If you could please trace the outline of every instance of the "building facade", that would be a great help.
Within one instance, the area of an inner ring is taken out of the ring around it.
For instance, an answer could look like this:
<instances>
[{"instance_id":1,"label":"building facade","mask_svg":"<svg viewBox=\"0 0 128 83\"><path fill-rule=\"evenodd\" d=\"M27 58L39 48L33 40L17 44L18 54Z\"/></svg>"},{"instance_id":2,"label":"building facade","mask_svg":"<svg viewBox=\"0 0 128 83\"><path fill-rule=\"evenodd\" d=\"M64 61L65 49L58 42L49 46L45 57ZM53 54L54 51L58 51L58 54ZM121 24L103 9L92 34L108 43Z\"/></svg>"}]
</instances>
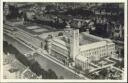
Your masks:
<instances>
[{"instance_id":1,"label":"building facade","mask_svg":"<svg viewBox=\"0 0 128 83\"><path fill-rule=\"evenodd\" d=\"M94 61L98 61L103 58L108 57L113 57L111 56L115 55L115 45L111 40L107 39L106 39L99 37L86 33L87 32L81 33L79 35L79 30L71 30L70 34L71 35L67 34L69 36L64 35L64 34L58 37L57 36L52 38L51 41L50 47L52 48L48 49L51 51L50 54L61 61L65 64L66 64L70 63L69 59L71 58L77 67L79 66L83 70L85 70L91 68L91 66L90 62ZM95 65L94 66L95 68Z\"/></svg>"}]
</instances>

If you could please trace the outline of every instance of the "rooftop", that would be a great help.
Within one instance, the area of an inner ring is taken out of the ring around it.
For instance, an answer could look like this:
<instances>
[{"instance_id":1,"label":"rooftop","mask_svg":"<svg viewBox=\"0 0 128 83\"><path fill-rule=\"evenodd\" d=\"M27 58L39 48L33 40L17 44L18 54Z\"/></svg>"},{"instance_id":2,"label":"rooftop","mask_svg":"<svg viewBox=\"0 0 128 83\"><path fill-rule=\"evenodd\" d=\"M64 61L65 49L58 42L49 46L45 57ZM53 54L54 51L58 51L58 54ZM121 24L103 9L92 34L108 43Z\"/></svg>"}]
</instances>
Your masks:
<instances>
[{"instance_id":1,"label":"rooftop","mask_svg":"<svg viewBox=\"0 0 128 83\"><path fill-rule=\"evenodd\" d=\"M89 34L85 32L81 32L83 33L80 33L80 42L79 40L80 44L81 45L90 44L96 42L98 42L104 40L103 38Z\"/></svg>"},{"instance_id":2,"label":"rooftop","mask_svg":"<svg viewBox=\"0 0 128 83\"><path fill-rule=\"evenodd\" d=\"M87 62L88 59L84 56L80 55L78 55L77 57L76 55L76 59L77 59L83 62Z\"/></svg>"},{"instance_id":3,"label":"rooftop","mask_svg":"<svg viewBox=\"0 0 128 83\"><path fill-rule=\"evenodd\" d=\"M104 46L108 43L105 41L99 41L101 42L97 42L85 45L81 46L80 47L80 51L88 50L91 49L95 49L95 48Z\"/></svg>"},{"instance_id":4,"label":"rooftop","mask_svg":"<svg viewBox=\"0 0 128 83\"><path fill-rule=\"evenodd\" d=\"M98 42L103 40L104 39L96 36L94 36L85 32L81 32L83 33L80 33L79 38L79 44L80 46L94 43ZM67 38L63 37L57 37L59 38L53 40L56 40L64 45L67 43L70 43Z\"/></svg>"}]
</instances>

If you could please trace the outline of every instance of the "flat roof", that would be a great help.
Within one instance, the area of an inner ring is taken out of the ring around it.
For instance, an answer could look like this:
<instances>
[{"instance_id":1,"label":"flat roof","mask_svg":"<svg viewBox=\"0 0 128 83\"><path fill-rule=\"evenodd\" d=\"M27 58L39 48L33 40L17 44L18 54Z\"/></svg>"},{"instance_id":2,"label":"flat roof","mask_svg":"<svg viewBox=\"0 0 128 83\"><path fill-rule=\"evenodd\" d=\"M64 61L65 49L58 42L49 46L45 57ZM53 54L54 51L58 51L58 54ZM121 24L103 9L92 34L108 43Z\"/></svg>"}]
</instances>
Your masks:
<instances>
[{"instance_id":1,"label":"flat roof","mask_svg":"<svg viewBox=\"0 0 128 83\"><path fill-rule=\"evenodd\" d=\"M102 38L89 34L85 32L83 32L79 34L79 44L82 45L90 44L96 42L100 42L98 41L102 40Z\"/></svg>"},{"instance_id":2,"label":"flat roof","mask_svg":"<svg viewBox=\"0 0 128 83\"><path fill-rule=\"evenodd\" d=\"M80 51L83 51L93 49L104 46L108 43L105 41L99 41L101 42L97 42L90 44L80 46Z\"/></svg>"}]
</instances>

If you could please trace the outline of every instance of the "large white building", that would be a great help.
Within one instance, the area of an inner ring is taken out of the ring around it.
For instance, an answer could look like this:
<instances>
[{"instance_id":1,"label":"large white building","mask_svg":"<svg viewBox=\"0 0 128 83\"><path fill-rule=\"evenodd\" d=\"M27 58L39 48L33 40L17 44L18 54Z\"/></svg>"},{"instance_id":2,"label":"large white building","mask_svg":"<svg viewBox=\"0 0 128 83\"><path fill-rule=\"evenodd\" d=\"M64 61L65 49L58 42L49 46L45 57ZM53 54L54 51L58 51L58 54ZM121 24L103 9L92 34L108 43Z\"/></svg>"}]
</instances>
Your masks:
<instances>
[{"instance_id":1,"label":"large white building","mask_svg":"<svg viewBox=\"0 0 128 83\"><path fill-rule=\"evenodd\" d=\"M88 69L94 64L90 64L90 62L94 61L98 61L102 58L109 57L113 56L115 53L115 45L110 39L106 39L99 37L95 36L85 32L79 33L79 30L67 30L63 31L59 31L55 33L52 33L52 38L50 38L48 42L48 46L49 54L50 54L58 59L63 62L63 63L68 65L68 63L70 63L71 58L74 63L75 61L75 66L81 66L82 70Z\"/></svg>"}]
</instances>

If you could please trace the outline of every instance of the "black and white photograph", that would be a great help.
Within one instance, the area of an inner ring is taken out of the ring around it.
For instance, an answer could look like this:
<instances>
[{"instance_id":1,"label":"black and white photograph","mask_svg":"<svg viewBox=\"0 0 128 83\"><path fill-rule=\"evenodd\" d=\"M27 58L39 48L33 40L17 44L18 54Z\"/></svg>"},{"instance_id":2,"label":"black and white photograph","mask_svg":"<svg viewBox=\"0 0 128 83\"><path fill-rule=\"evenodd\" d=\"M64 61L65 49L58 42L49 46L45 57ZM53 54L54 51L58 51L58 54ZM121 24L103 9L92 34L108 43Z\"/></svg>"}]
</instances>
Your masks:
<instances>
[{"instance_id":1,"label":"black and white photograph","mask_svg":"<svg viewBox=\"0 0 128 83\"><path fill-rule=\"evenodd\" d=\"M127 27L125 27L125 3L120 2L112 3L113 2L108 3L94 2L95 3L87 2L2 2L3 12L3 27L2 25L3 31L3 61L3 79L32 79L47 80L45 79L54 80L124 80L126 72L125 71L125 60L126 60L125 56L127 56L125 53L126 50L125 45L125 32Z\"/></svg>"}]
</instances>

